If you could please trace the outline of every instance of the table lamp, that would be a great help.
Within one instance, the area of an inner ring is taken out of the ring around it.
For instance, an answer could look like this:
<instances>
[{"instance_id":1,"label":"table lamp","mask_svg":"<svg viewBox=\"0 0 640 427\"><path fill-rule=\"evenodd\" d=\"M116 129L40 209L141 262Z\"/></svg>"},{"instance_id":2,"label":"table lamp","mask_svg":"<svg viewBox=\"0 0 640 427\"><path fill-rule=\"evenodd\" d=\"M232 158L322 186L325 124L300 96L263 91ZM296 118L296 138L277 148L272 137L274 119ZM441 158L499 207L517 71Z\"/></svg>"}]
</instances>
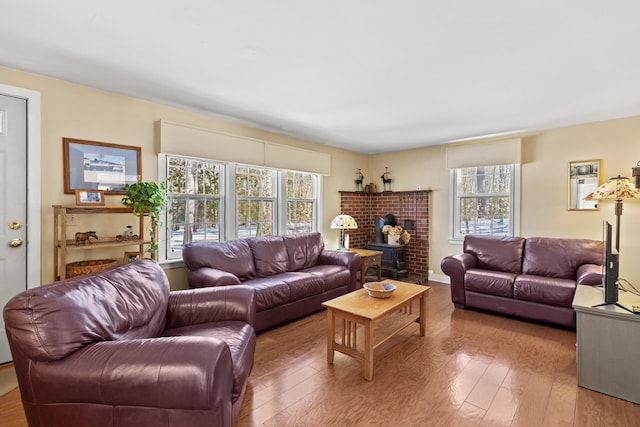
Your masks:
<instances>
[{"instance_id":1,"label":"table lamp","mask_svg":"<svg viewBox=\"0 0 640 427\"><path fill-rule=\"evenodd\" d=\"M358 229L357 224L353 217L345 214L337 215L331 222L330 227L332 229L340 229L341 234L340 241L340 245L338 250L348 250L345 246L345 229Z\"/></svg>"},{"instance_id":2,"label":"table lamp","mask_svg":"<svg viewBox=\"0 0 640 427\"><path fill-rule=\"evenodd\" d=\"M622 177L619 175L608 180L594 191L586 196L583 200L615 200L616 230L616 238L615 247L619 253L620 227L620 219L623 209L623 199L631 199L640 198L640 191L634 187L633 181L626 177Z\"/></svg>"}]
</instances>

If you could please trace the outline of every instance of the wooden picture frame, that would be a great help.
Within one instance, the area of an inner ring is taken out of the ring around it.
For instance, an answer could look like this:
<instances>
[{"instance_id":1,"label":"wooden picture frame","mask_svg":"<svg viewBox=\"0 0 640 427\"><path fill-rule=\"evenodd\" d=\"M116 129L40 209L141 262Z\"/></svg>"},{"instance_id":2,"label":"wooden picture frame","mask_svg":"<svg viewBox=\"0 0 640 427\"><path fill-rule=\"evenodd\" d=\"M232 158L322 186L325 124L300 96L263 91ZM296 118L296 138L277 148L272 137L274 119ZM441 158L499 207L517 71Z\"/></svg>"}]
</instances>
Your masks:
<instances>
[{"instance_id":1,"label":"wooden picture frame","mask_svg":"<svg viewBox=\"0 0 640 427\"><path fill-rule=\"evenodd\" d=\"M141 165L141 147L115 144L69 138L64 137L63 142L64 194L74 194L76 189L83 189L102 190L106 194L125 194L125 185L137 182L138 178L142 174Z\"/></svg>"},{"instance_id":2,"label":"wooden picture frame","mask_svg":"<svg viewBox=\"0 0 640 427\"><path fill-rule=\"evenodd\" d=\"M75 197L76 205L81 206L105 206L104 192L103 190L87 189L75 189Z\"/></svg>"},{"instance_id":3,"label":"wooden picture frame","mask_svg":"<svg viewBox=\"0 0 640 427\"><path fill-rule=\"evenodd\" d=\"M595 190L602 184L601 167L601 160L595 159L593 160L571 161L568 164L568 210L573 211L590 211L599 210L599 205L597 200L584 200L585 196Z\"/></svg>"},{"instance_id":4,"label":"wooden picture frame","mask_svg":"<svg viewBox=\"0 0 640 427\"><path fill-rule=\"evenodd\" d=\"M144 253L142 252L125 252L123 256L123 264L125 264L137 261L143 258Z\"/></svg>"}]
</instances>

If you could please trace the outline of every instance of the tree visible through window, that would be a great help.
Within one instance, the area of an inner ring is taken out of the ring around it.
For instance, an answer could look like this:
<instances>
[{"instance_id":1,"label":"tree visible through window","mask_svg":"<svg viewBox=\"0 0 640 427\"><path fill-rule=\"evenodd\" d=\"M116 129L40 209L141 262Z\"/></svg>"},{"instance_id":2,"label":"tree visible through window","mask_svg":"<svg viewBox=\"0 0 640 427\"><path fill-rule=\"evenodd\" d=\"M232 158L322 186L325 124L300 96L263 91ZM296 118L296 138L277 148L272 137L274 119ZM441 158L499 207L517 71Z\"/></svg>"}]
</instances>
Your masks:
<instances>
[{"instance_id":1,"label":"tree visible through window","mask_svg":"<svg viewBox=\"0 0 640 427\"><path fill-rule=\"evenodd\" d=\"M492 166L461 168L454 171L454 216L453 239L459 239L468 234L503 235L513 235L514 165L498 165Z\"/></svg>"},{"instance_id":2,"label":"tree visible through window","mask_svg":"<svg viewBox=\"0 0 640 427\"><path fill-rule=\"evenodd\" d=\"M314 230L315 192L314 177L312 174L287 171L286 174L287 199L287 234L301 232L309 232Z\"/></svg>"},{"instance_id":3,"label":"tree visible through window","mask_svg":"<svg viewBox=\"0 0 640 427\"><path fill-rule=\"evenodd\" d=\"M181 259L184 245L191 242L206 241L224 241L230 239L314 231L318 229L318 213L320 176L310 173L282 170L202 159L196 159L170 155L163 155L166 173L169 203L165 213L166 228L161 245L165 248L162 259Z\"/></svg>"},{"instance_id":4,"label":"tree visible through window","mask_svg":"<svg viewBox=\"0 0 640 427\"><path fill-rule=\"evenodd\" d=\"M168 162L168 169L167 173L168 181L167 187L170 200L168 240L167 251L167 258L181 258L182 247L187 243L195 241L220 241L222 203L220 191L220 185L222 165L215 163L176 157L171 157Z\"/></svg>"},{"instance_id":5,"label":"tree visible through window","mask_svg":"<svg viewBox=\"0 0 640 427\"><path fill-rule=\"evenodd\" d=\"M275 198L274 194L275 174L274 170L256 168L244 166L237 166L235 176L237 204L237 218L236 233L238 238L272 235L274 228L274 206Z\"/></svg>"}]
</instances>

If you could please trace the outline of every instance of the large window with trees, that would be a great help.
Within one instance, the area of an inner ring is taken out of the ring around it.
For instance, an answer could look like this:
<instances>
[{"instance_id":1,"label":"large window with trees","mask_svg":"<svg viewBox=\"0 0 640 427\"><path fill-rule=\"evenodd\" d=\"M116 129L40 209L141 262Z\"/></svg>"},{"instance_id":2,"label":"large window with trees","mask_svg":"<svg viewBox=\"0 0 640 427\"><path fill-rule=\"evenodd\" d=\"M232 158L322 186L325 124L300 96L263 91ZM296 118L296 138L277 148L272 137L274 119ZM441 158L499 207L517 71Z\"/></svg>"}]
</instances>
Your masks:
<instances>
[{"instance_id":1,"label":"large window with trees","mask_svg":"<svg viewBox=\"0 0 640 427\"><path fill-rule=\"evenodd\" d=\"M317 193L316 176L309 173L286 171L285 175L286 179L286 197L287 205L286 209L287 213L286 233L309 232L315 229L314 225L316 216L315 214L317 205Z\"/></svg>"},{"instance_id":2,"label":"large window with trees","mask_svg":"<svg viewBox=\"0 0 640 427\"><path fill-rule=\"evenodd\" d=\"M197 241L219 241L224 240L222 221L224 210L223 185L224 165L219 163L176 157L170 157L167 162L167 191L170 203L167 212L167 232L166 259L180 259L182 255L182 247L187 243Z\"/></svg>"},{"instance_id":3,"label":"large window with trees","mask_svg":"<svg viewBox=\"0 0 640 427\"><path fill-rule=\"evenodd\" d=\"M238 238L315 231L319 229L319 220L321 176L316 174L276 169L171 155L161 155L162 172L159 179L167 179L167 185L169 201L161 234L159 260L178 260L182 258L182 249L186 243L201 241L223 241Z\"/></svg>"},{"instance_id":4,"label":"large window with trees","mask_svg":"<svg viewBox=\"0 0 640 427\"><path fill-rule=\"evenodd\" d=\"M241 238L270 235L274 234L276 177L275 170L245 166L237 166L235 172L235 190L237 207L236 236Z\"/></svg>"},{"instance_id":5,"label":"large window with trees","mask_svg":"<svg viewBox=\"0 0 640 427\"><path fill-rule=\"evenodd\" d=\"M466 234L502 235L513 235L518 231L519 195L519 165L496 165L492 166L469 167L452 170L452 205L453 216L451 238L455 240L462 240Z\"/></svg>"}]
</instances>

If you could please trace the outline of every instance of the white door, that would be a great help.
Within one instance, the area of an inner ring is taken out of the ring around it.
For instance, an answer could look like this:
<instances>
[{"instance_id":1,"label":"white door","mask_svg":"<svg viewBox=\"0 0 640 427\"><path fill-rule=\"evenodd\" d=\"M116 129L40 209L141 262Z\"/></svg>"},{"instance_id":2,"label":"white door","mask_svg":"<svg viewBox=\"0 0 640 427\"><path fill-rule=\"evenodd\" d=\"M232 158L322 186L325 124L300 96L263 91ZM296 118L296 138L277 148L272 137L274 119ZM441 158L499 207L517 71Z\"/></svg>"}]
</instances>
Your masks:
<instances>
[{"instance_id":1,"label":"white door","mask_svg":"<svg viewBox=\"0 0 640 427\"><path fill-rule=\"evenodd\" d=\"M13 296L27 289L27 100L22 98L0 95L0 308L4 307L7 301ZM0 315L0 364L12 360L4 328L4 322Z\"/></svg>"}]
</instances>

